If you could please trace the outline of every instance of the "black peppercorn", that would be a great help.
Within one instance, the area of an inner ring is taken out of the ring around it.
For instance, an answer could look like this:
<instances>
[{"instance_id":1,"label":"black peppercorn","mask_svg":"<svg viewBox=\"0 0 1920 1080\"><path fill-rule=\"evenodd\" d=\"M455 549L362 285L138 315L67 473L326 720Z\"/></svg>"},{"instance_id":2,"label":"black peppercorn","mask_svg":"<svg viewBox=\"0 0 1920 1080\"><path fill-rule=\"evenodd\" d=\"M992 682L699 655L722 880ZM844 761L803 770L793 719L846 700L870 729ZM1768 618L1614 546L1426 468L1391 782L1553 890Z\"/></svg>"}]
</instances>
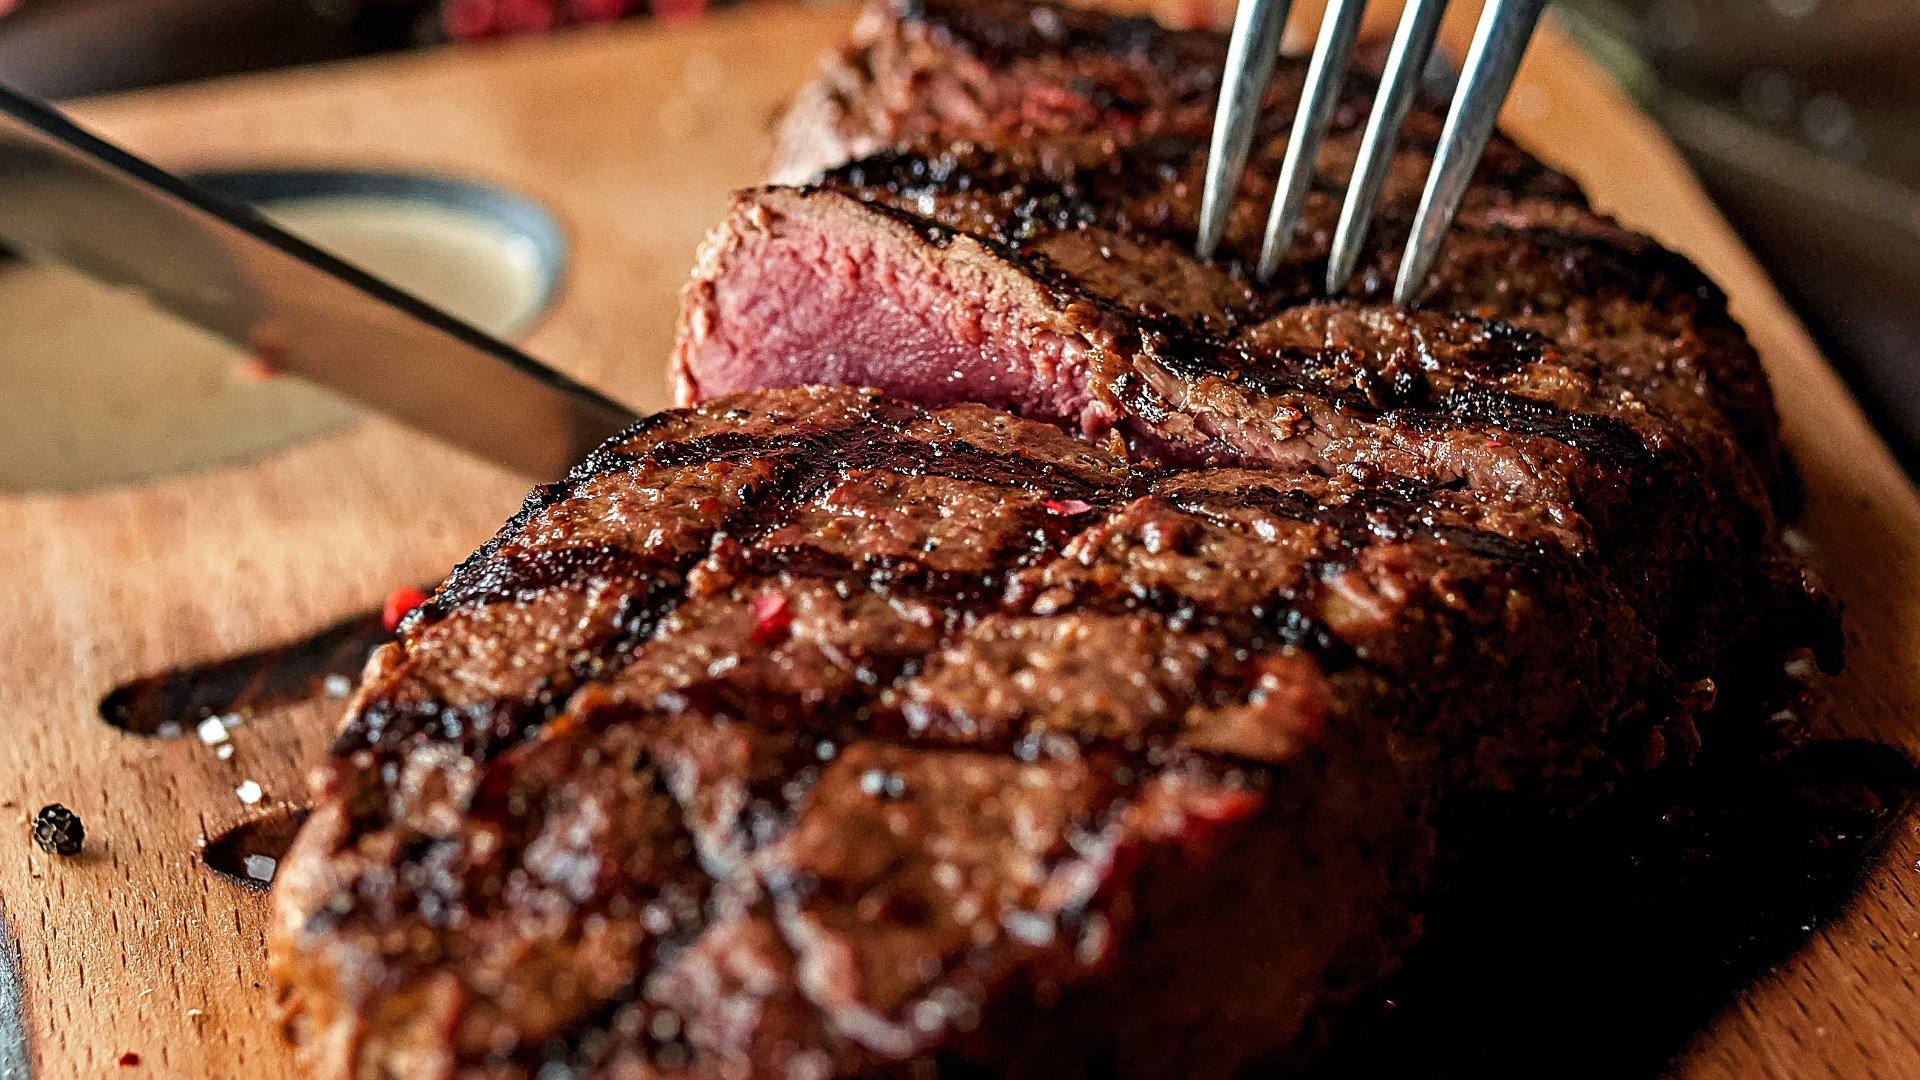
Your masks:
<instances>
[{"instance_id":1,"label":"black peppercorn","mask_svg":"<svg viewBox=\"0 0 1920 1080\"><path fill-rule=\"evenodd\" d=\"M80 818L62 805L55 803L42 808L35 817L33 824L33 836L39 847L47 852L63 856L71 856L80 853L85 837L85 830Z\"/></svg>"}]
</instances>

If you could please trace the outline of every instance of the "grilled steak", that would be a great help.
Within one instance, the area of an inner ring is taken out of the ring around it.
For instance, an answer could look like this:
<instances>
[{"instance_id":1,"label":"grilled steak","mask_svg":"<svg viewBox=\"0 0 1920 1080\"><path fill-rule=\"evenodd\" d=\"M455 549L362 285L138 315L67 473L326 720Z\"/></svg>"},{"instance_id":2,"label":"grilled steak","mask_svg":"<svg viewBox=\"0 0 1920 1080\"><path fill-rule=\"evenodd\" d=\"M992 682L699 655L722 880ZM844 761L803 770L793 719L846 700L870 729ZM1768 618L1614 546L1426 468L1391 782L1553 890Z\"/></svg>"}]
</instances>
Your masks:
<instances>
[{"instance_id":1,"label":"grilled steak","mask_svg":"<svg viewBox=\"0 0 1920 1080\"><path fill-rule=\"evenodd\" d=\"M325 772L319 807L279 880L275 967L310 1062L321 1076L637 1076L921 1076L928 1061L983 1066L1007 1075L1221 1076L1311 1043L1318 1018L1387 970L1418 922L1410 900L1431 871L1436 823L1467 792L1575 798L1685 724L1645 628L1619 593L1585 568L1588 538L1551 505L1396 482L1235 470L1151 471L1041 424L966 405L928 411L855 390L812 388L748 395L648 420L548 489L452 575L371 666Z\"/></svg>"},{"instance_id":2,"label":"grilled steak","mask_svg":"<svg viewBox=\"0 0 1920 1080\"><path fill-rule=\"evenodd\" d=\"M1141 453L1176 462L1249 464L1326 474L1354 466L1428 483L1567 504L1592 528L1610 574L1643 606L1676 664L1710 676L1729 655L1776 667L1782 646L1823 620L1778 550L1768 491L1783 479L1770 394L1754 353L1727 315L1723 297L1690 263L1591 211L1572 183L1496 138L1417 313L1384 300L1442 118L1431 109L1414 113L1384 196L1376 257L1345 298L1317 297L1344 173L1354 156L1371 89L1362 78L1336 116L1322 162L1328 186L1311 197L1295 251L1270 287L1248 279L1304 65L1285 61L1270 93L1245 201L1235 214L1222 259L1204 263L1190 253L1221 39L1016 0L925 0L901 14L881 8L786 124L788 171L865 151L804 187L745 191L707 244L688 290L676 363L682 398L812 382L870 385L918 402L980 401L1098 435L1117 430Z\"/></svg>"},{"instance_id":3,"label":"grilled steak","mask_svg":"<svg viewBox=\"0 0 1920 1080\"><path fill-rule=\"evenodd\" d=\"M1316 194L1297 252L1271 287L1249 282L1260 204L1255 191L1213 264L1188 254L1221 40L1016 0L932 0L875 13L783 127L784 167L812 182L743 193L699 261L676 359L687 410L651 417L542 490L376 654L318 782L317 808L279 875L272 962L293 1034L317 1076L347 1078L1224 1077L1303 1060L1418 934L1424 897L1478 815L1576 807L1694 743L1714 698L1764 699L1786 654L1831 637L1832 613L1780 549L1771 496L1784 474L1766 381L1718 292L1682 259L1592 213L1570 182L1497 141L1418 312L1383 303L1393 259L1381 255L1346 297L1315 298L1336 192ZM1438 120L1420 113L1389 187L1381 250L1396 249ZM1363 84L1341 110L1323 164L1338 183L1368 96ZM1301 75L1284 64L1267 114L1282 126ZM1263 131L1254 172L1269 185L1284 127Z\"/></svg>"}]
</instances>

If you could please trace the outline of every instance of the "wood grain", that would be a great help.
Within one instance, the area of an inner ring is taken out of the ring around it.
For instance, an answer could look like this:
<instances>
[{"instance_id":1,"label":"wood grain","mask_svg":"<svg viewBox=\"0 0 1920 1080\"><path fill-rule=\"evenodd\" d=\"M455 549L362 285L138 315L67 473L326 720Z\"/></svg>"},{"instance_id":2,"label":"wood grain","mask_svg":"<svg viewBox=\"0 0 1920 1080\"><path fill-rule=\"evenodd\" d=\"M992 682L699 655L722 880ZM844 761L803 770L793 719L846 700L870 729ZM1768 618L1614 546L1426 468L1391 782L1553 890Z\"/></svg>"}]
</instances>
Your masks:
<instances>
[{"instance_id":1,"label":"wood grain","mask_svg":"<svg viewBox=\"0 0 1920 1080\"><path fill-rule=\"evenodd\" d=\"M516 506L525 484L373 418L346 434L246 467L121 490L0 499L1 652L11 663L0 688L0 916L16 937L34 1077L134 1075L115 1063L130 1050L150 1075L268 1080L292 1075L261 984L265 899L222 882L198 865L199 838L300 793L302 772L335 720L324 704L240 729L230 762L193 739L158 741L112 730L94 717L99 695L135 675L292 638L372 605L396 584L434 579ZM85 104L83 120L174 167L345 166L439 171L499 183L549 205L566 226L574 258L560 301L529 342L535 353L643 409L666 404L664 369L678 289L696 243L731 188L759 177L767 121L846 27L847 11L765 6L678 28L639 27L247 79ZM1697 259L1727 290L1766 359L1811 497L1801 531L1817 563L1849 603L1850 669L1836 683L1831 729L1920 750L1920 596L1920 501L1797 322L1659 133L1577 52L1551 31L1537 43L1507 113L1512 132L1583 182L1599 205ZM1920 836L1908 824L1840 919L1739 997L1701 1035L1678 1069L1686 1078L1920 1077ZM89 852L77 861L45 857L27 840L26 814L48 801L64 801L88 822ZM233 789L249 777L266 788L267 805L243 807Z\"/></svg>"}]
</instances>

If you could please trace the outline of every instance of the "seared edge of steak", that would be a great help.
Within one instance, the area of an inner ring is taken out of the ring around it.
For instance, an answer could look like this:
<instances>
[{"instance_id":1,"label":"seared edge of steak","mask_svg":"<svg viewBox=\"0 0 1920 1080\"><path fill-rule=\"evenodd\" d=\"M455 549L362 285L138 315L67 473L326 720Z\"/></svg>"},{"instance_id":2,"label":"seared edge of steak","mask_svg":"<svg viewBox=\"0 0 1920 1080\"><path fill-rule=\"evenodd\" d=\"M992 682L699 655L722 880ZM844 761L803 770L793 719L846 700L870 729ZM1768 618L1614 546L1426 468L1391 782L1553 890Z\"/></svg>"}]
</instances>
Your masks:
<instances>
[{"instance_id":1,"label":"seared edge of steak","mask_svg":"<svg viewBox=\"0 0 1920 1080\"><path fill-rule=\"evenodd\" d=\"M959 133L1001 135L1109 131L1127 135L1203 125L1209 120L1224 58L1223 38L1213 33L1170 31L1145 18L1117 18L1067 6L1036 6L1023 0L883 0L868 5L846 46L826 57L820 77L803 89L784 116L776 136L773 176L778 183L807 183L826 170L890 146Z\"/></svg>"},{"instance_id":2,"label":"seared edge of steak","mask_svg":"<svg viewBox=\"0 0 1920 1080\"><path fill-rule=\"evenodd\" d=\"M1632 606L1588 569L1589 536L1541 505L1416 485L1225 470L1157 474L1049 427L970 405L929 411L859 391L812 388L750 395L656 418L606 446L564 483L542 490L375 658L319 786L320 803L279 883L273 965L296 1037L319 1075L525 1076L556 1060L584 1075L881 1075L932 1056L1039 1076L1071 1054L1111 1055L1122 1074L1153 1075L1179 1049L1141 1027L1154 1009L1206 1050L1191 1067L1214 1076L1303 1045L1317 1016L1390 967L1430 867L1443 794L1521 789L1548 801L1581 798L1688 728L1664 675ZM1219 947L1208 983L1178 951Z\"/></svg>"}]
</instances>

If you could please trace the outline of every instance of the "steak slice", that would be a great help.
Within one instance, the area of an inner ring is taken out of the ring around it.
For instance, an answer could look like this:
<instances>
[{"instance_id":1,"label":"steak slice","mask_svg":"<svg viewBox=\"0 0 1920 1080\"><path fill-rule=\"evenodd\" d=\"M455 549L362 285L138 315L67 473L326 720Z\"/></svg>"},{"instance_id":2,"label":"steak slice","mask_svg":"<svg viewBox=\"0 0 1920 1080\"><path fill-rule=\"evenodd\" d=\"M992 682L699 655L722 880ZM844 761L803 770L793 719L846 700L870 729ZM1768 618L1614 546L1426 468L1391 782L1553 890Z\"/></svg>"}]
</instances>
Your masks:
<instances>
[{"instance_id":1,"label":"steak slice","mask_svg":"<svg viewBox=\"0 0 1920 1080\"><path fill-rule=\"evenodd\" d=\"M869 12L856 44L805 97L785 130L790 169L860 152L801 186L744 191L705 247L686 293L675 366L682 399L809 382L872 386L919 403L984 402L1098 437L1120 433L1137 453L1176 464L1247 465L1331 475L1350 469L1566 506L1592 530L1600 562L1648 616L1671 661L1692 674L1733 682L1774 669L1792 647L1832 639L1833 616L1778 547L1771 494L1785 480L1771 398L1757 360L1713 285L1684 259L1592 212L1572 184L1502 139L1489 150L1418 312L1385 300L1442 116L1417 110L1385 191L1373 258L1344 297L1317 296L1343 179L1355 153L1370 87L1362 77L1337 115L1297 244L1273 285L1255 286L1248 275L1304 65L1283 60L1222 259L1204 263L1190 253L1221 38L1018 0L925 3Z\"/></svg>"},{"instance_id":2,"label":"steak slice","mask_svg":"<svg viewBox=\"0 0 1920 1080\"><path fill-rule=\"evenodd\" d=\"M1210 124L1225 52L1216 34L1169 30L1148 18L1120 18L1097 10L1114 5L1035 5L1027 0L877 0L862 13L848 45L827 57L820 76L799 93L777 129L773 174L776 183L806 183L834 166L898 145L963 137L1005 142L1034 135L1106 131L1123 138L1167 132L1205 130ZM1269 104L1285 105L1290 82L1278 81Z\"/></svg>"},{"instance_id":3,"label":"steak slice","mask_svg":"<svg viewBox=\"0 0 1920 1080\"><path fill-rule=\"evenodd\" d=\"M277 883L271 964L307 1065L316 1077L797 1077L928 1075L928 1068L982 1068L999 1075L1231 1076L1254 1063L1295 1060L1321 1039L1325 1018L1388 971L1419 927L1419 897L1442 851L1441 825L1481 803L1576 804L1690 733L1690 716L1632 603L1594 567L1591 532L1566 507L1392 477L1147 468L1048 426L970 404L927 410L855 389L801 388L742 395L644 421L546 489L450 577L374 658L316 786L318 803Z\"/></svg>"},{"instance_id":4,"label":"steak slice","mask_svg":"<svg viewBox=\"0 0 1920 1080\"><path fill-rule=\"evenodd\" d=\"M987 242L1004 241L1025 267L1063 261L1068 283L1135 316L1146 305L1217 331L1243 326L1316 296L1333 222L1371 100L1374 82L1366 72L1352 76L1321 152L1320 173L1291 261L1271 287L1252 288L1244 271L1264 224L1267 195L1289 136L1305 64L1282 57L1260 115L1246 193L1218 266L1200 266L1190 256L1200 177L1225 48L1220 34L1168 31L1147 20L1121 19L1030 0L875 0L845 48L788 112L775 176L782 183L813 183L912 212ZM1744 446L1770 476L1779 463L1770 392L1738 328L1726 316L1719 292L1684 260L1592 213L1572 182L1496 134L1484 156L1453 246L1473 248L1434 272L1427 306L1522 323L1568 345L1603 344L1641 323L1650 332L1691 322L1710 347L1694 344L1712 368L1691 378L1739 430ZM1424 180L1442 123L1441 102L1424 102L1409 117L1383 194L1377 262L1357 275L1355 297L1382 296ZM1689 396L1677 391L1668 406L1684 406ZM1637 378L1659 373L1643 362Z\"/></svg>"}]
</instances>

